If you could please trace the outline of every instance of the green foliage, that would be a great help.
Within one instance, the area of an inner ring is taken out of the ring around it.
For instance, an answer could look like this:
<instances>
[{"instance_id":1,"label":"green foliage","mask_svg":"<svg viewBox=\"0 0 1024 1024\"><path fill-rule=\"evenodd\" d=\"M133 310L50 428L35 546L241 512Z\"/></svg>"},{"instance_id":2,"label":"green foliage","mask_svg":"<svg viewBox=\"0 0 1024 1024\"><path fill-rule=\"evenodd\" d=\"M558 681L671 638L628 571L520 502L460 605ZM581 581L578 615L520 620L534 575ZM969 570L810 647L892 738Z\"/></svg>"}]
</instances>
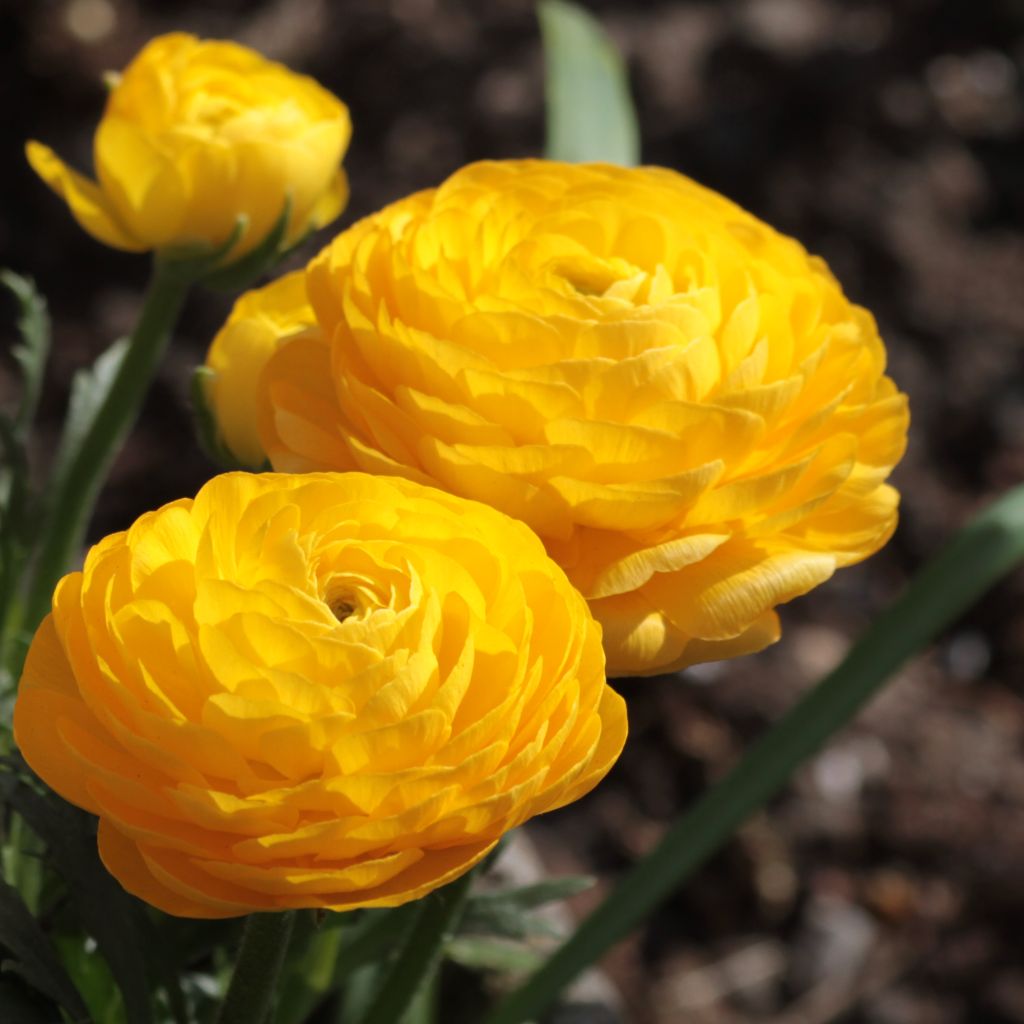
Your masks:
<instances>
[{"instance_id":1,"label":"green foliage","mask_svg":"<svg viewBox=\"0 0 1024 1024\"><path fill-rule=\"evenodd\" d=\"M145 951L155 953L160 949L159 940L142 904L130 897L104 868L97 852L95 819L52 794L44 795L20 780L8 777L8 801L45 843L48 861L64 881L68 897L83 933L92 937L104 959L123 1000L126 1024L153 1024L152 994L156 987L156 977Z\"/></svg>"},{"instance_id":2,"label":"green foliage","mask_svg":"<svg viewBox=\"0 0 1024 1024\"><path fill-rule=\"evenodd\" d=\"M450 940L445 947L445 955L453 961L469 969L515 974L521 974L536 968L544 958L540 953L522 944L505 939L484 937L462 937Z\"/></svg>"},{"instance_id":3,"label":"green foliage","mask_svg":"<svg viewBox=\"0 0 1024 1024\"><path fill-rule=\"evenodd\" d=\"M63 1007L73 1019L85 1019L88 1013L81 995L74 985L49 939L16 890L0 879L0 944L6 951L2 964L2 971L15 973L37 992ZM14 1020L21 1019L11 1016L3 1019Z\"/></svg>"},{"instance_id":4,"label":"green foliage","mask_svg":"<svg viewBox=\"0 0 1024 1024\"><path fill-rule=\"evenodd\" d=\"M599 23L581 7L563 0L540 0L538 13L545 51L547 127L546 154L549 158L572 162L600 161L629 166L639 163L639 133L623 60Z\"/></svg>"},{"instance_id":5,"label":"green foliage","mask_svg":"<svg viewBox=\"0 0 1024 1024\"><path fill-rule=\"evenodd\" d=\"M0 697L6 699L14 687L14 673L9 665L18 663L25 641L18 631L16 593L20 577L31 547L33 525L29 507L29 479L26 440L39 402L51 340L50 322L46 304L31 280L7 270L0 271L0 283L10 291L17 301L19 309L17 324L19 339L12 349L12 354L20 368L22 376L22 396L14 415L0 413L0 599ZM5 729L7 718L4 714L3 721Z\"/></svg>"},{"instance_id":6,"label":"green foliage","mask_svg":"<svg viewBox=\"0 0 1024 1024\"><path fill-rule=\"evenodd\" d=\"M129 346L129 340L123 337L113 343L97 357L92 366L77 370L72 379L68 410L64 423L61 437L50 475L50 485L55 489L59 488L66 478L70 467L78 455L88 429L105 401L122 365Z\"/></svg>"},{"instance_id":7,"label":"green foliage","mask_svg":"<svg viewBox=\"0 0 1024 1024\"><path fill-rule=\"evenodd\" d=\"M19 316L17 324L20 340L12 349L12 354L21 369L23 381L22 397L13 424L16 433L20 438L24 437L34 417L42 387L51 341L51 327L46 302L36 289L33 281L8 270L1 270L0 281L15 297L19 306Z\"/></svg>"}]
</instances>

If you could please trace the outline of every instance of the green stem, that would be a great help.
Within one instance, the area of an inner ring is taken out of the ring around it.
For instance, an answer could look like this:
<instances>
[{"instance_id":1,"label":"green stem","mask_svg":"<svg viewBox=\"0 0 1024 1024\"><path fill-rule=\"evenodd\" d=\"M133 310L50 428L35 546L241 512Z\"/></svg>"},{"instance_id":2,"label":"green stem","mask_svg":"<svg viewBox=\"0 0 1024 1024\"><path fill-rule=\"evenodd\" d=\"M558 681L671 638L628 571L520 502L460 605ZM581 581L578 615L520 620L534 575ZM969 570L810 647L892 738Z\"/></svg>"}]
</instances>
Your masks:
<instances>
[{"instance_id":1,"label":"green stem","mask_svg":"<svg viewBox=\"0 0 1024 1024\"><path fill-rule=\"evenodd\" d=\"M48 513L42 528L43 543L36 559L21 628L33 631L49 609L54 587L84 543L85 534L101 485L124 440L136 421L146 394L158 368L194 276L184 265L157 259L143 308L118 371L58 485L56 493L49 496Z\"/></svg>"},{"instance_id":2,"label":"green stem","mask_svg":"<svg viewBox=\"0 0 1024 1024\"><path fill-rule=\"evenodd\" d=\"M277 913L262 913L250 915L246 920L236 964L226 996L217 1019L217 1024L263 1024L268 1018L281 968L284 962L296 917L295 911Z\"/></svg>"},{"instance_id":3,"label":"green stem","mask_svg":"<svg viewBox=\"0 0 1024 1024\"><path fill-rule=\"evenodd\" d=\"M1010 491L955 536L951 543L916 576L906 591L858 641L841 664L797 704L748 753L738 766L671 827L659 845L627 874L606 899L551 958L486 1017L484 1024L516 1024L538 1018L570 981L624 936L723 845L743 822L782 789L795 770L863 707L898 667L968 609L981 594L1024 559L1024 485Z\"/></svg>"},{"instance_id":4,"label":"green stem","mask_svg":"<svg viewBox=\"0 0 1024 1024\"><path fill-rule=\"evenodd\" d=\"M386 972L376 997L360 1024L398 1024L419 994L421 988L429 983L441 960L445 943L457 927L463 912L474 872L469 870L464 875L424 898L420 912L392 967Z\"/></svg>"}]
</instances>

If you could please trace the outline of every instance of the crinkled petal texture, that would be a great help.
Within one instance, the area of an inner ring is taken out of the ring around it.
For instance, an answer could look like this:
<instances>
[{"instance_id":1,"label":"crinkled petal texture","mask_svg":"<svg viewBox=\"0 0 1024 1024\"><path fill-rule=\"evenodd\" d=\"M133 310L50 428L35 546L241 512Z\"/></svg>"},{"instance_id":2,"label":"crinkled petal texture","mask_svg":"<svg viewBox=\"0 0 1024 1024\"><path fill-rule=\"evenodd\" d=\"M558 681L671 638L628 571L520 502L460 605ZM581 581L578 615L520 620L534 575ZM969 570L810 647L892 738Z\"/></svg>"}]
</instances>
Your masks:
<instances>
[{"instance_id":1,"label":"crinkled petal texture","mask_svg":"<svg viewBox=\"0 0 1024 1024\"><path fill-rule=\"evenodd\" d=\"M779 637L775 608L878 549L895 529L898 495L885 481L905 448L907 401L885 374L885 351L870 313L848 301L823 262L716 193L666 169L514 161L470 164L438 187L394 204L343 233L308 267L306 288L320 328L277 348L262 377L258 428L275 469L351 468L403 476L489 503L534 527L603 625L609 672L614 675L649 675L760 649Z\"/></svg>"},{"instance_id":2,"label":"crinkled petal texture","mask_svg":"<svg viewBox=\"0 0 1024 1024\"><path fill-rule=\"evenodd\" d=\"M259 243L278 220L289 198L292 203L285 241L292 241L338 217L348 198L347 180L340 166L352 132L347 107L310 78L292 72L233 42L199 40L181 32L154 38L133 60L111 91L94 142L95 183L67 167L46 145L30 142L26 151L32 167L66 202L81 226L100 241L116 247L135 251L198 243L219 245L230 239L240 216L247 218L247 230L230 255L238 256Z\"/></svg>"},{"instance_id":3,"label":"crinkled petal texture","mask_svg":"<svg viewBox=\"0 0 1024 1024\"><path fill-rule=\"evenodd\" d=\"M209 918L301 907L340 909L401 904L446 883L482 859L506 830L583 795L605 774L623 746L627 724L622 699L606 684L599 629L581 598L529 529L492 509L405 481L357 474L264 475L228 474L213 479L197 495L143 516L126 532L110 536L90 550L83 572L65 577L31 647L15 709L15 737L30 766L61 795L100 817L99 844L104 863L129 891L172 914Z\"/></svg>"}]
</instances>

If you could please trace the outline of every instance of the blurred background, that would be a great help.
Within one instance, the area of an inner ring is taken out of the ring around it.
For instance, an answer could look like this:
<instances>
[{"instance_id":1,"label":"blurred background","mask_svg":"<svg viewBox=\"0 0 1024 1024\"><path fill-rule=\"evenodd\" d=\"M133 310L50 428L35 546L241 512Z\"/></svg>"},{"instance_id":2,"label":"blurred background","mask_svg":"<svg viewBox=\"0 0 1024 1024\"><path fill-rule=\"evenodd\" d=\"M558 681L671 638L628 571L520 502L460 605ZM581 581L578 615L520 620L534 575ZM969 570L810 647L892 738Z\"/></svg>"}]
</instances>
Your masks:
<instances>
[{"instance_id":1,"label":"blurred background","mask_svg":"<svg viewBox=\"0 0 1024 1024\"><path fill-rule=\"evenodd\" d=\"M661 679L622 684L633 724L627 751L609 779L586 800L532 824L528 835L549 873L595 872L600 885L572 902L584 914L615 875L655 844L665 827L802 692L840 659L851 641L943 539L995 494L1024 479L1024 5L1014 0L706 0L699 2L592 1L585 6L600 16L627 59L640 118L644 160L683 171L725 193L826 258L850 295L876 313L889 348L892 374L912 400L910 450L895 475L904 500L901 528L886 551L783 610L784 640L764 654ZM1020 1024L1024 1019L1024 582L1019 574L999 587L931 651L910 664L852 728L843 733L698 876L605 960L604 979L572 1020L664 1024L864 1022L868 1024ZM21 153L25 138L39 138L85 171L104 96L101 74L124 66L149 36L175 29L235 39L313 75L350 105L356 130L348 158L353 200L341 224L442 178L471 159L540 154L543 137L543 66L538 32L530 0L33 0L0 0L1 265L32 275L52 303L55 343L38 438L38 465L44 466L65 409L70 375L133 325L148 269L146 259L106 250L76 228L60 202L32 177ZM90 539L124 527L146 509L195 491L214 470L192 441L186 379L229 309L226 296L193 295L158 385L105 493ZM0 401L13 395L13 301L0 298Z\"/></svg>"}]
</instances>

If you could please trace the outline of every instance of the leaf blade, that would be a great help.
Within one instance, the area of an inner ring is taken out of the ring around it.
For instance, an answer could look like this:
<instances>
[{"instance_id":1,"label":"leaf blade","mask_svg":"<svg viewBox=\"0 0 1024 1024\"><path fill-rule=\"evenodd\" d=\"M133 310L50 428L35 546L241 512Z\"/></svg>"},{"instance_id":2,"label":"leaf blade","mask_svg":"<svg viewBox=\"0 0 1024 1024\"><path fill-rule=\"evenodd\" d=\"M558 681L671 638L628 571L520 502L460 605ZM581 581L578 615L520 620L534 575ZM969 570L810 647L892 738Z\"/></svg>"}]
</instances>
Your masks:
<instances>
[{"instance_id":1,"label":"leaf blade","mask_svg":"<svg viewBox=\"0 0 1024 1024\"><path fill-rule=\"evenodd\" d=\"M639 163L639 133L625 69L621 56L596 19L580 7L565 0L541 0L538 12L545 57L546 141L545 153L549 158L571 162L601 161L630 167Z\"/></svg>"}]
</instances>

